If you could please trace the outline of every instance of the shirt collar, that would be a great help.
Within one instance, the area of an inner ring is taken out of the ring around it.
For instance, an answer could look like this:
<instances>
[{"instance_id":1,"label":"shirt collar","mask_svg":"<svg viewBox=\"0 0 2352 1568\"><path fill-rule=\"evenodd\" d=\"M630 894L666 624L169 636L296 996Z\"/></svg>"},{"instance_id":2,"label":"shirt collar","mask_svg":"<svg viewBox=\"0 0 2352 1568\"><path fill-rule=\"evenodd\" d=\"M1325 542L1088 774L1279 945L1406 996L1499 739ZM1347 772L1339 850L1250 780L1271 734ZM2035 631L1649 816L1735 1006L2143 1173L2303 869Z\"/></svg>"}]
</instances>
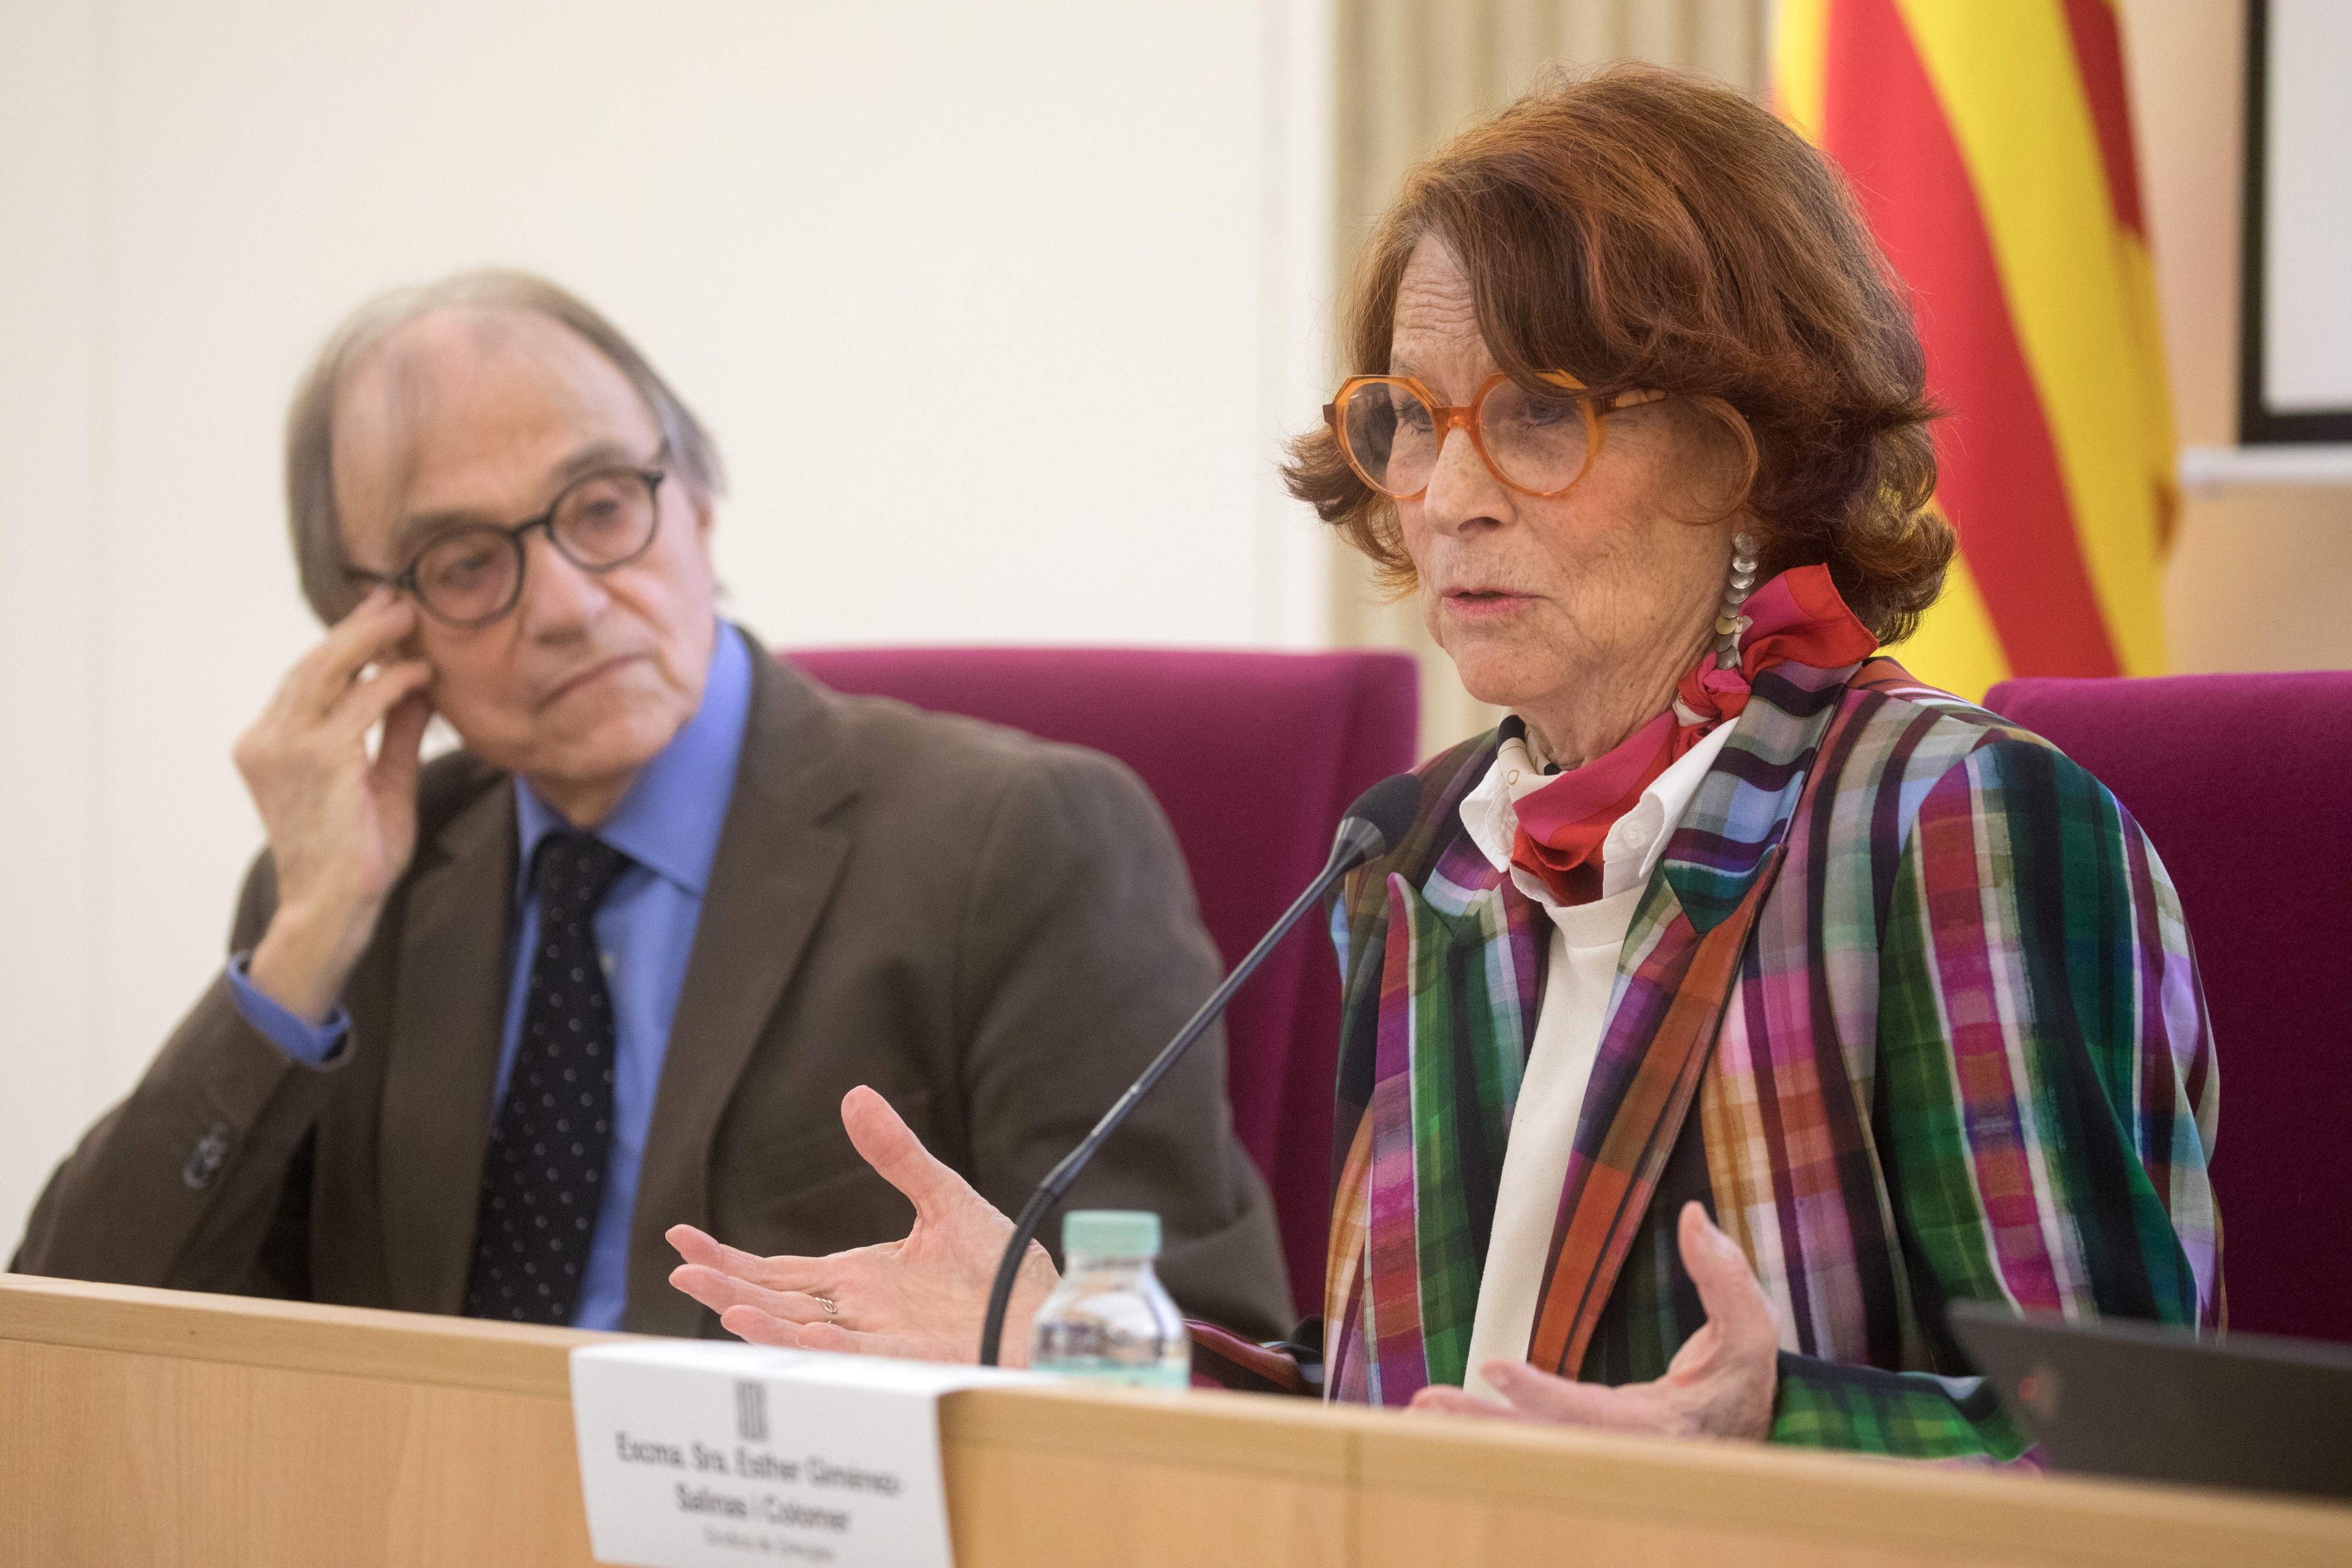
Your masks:
<instances>
[{"instance_id":1,"label":"shirt collar","mask_svg":"<svg viewBox=\"0 0 2352 1568\"><path fill-rule=\"evenodd\" d=\"M700 705L693 716L643 768L595 836L696 898L703 894L731 797L750 708L752 674L749 646L741 633L722 620L719 624ZM537 846L548 834L572 825L520 778L515 796L521 849L517 898L527 899Z\"/></svg>"},{"instance_id":2,"label":"shirt collar","mask_svg":"<svg viewBox=\"0 0 2352 1568\"><path fill-rule=\"evenodd\" d=\"M1664 847L1736 725L1727 721L1718 725L1661 773L1610 831L1602 855L1603 898L1648 883L1664 854ZM1515 801L1551 781L1518 725L1507 726L1494 762L1484 778L1461 801L1460 815L1469 836L1492 865L1511 877L1521 892L1549 908L1556 903L1540 880L1512 864L1511 853L1517 826Z\"/></svg>"}]
</instances>

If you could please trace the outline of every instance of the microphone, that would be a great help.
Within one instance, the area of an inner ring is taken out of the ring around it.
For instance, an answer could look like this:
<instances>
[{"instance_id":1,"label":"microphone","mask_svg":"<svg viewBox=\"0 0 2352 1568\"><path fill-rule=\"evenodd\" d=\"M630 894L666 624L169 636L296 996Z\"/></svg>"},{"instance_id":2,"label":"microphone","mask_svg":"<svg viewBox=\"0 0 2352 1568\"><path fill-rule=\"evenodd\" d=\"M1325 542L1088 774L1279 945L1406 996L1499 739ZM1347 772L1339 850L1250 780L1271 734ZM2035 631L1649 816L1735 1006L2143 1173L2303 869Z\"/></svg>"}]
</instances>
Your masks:
<instances>
[{"instance_id":1,"label":"microphone","mask_svg":"<svg viewBox=\"0 0 2352 1568\"><path fill-rule=\"evenodd\" d=\"M1005 1313L1024 1249L1048 1212L1065 1195L1110 1134L1224 1009L1235 993L1290 930L1342 875L1383 854L1404 837L1418 810L1421 787L1414 776L1401 773L1380 781L1359 797L1339 823L1331 852L1320 872L1075 1149L1047 1174L1015 1220L993 1281L980 1344L980 1364L997 1365Z\"/></svg>"}]
</instances>

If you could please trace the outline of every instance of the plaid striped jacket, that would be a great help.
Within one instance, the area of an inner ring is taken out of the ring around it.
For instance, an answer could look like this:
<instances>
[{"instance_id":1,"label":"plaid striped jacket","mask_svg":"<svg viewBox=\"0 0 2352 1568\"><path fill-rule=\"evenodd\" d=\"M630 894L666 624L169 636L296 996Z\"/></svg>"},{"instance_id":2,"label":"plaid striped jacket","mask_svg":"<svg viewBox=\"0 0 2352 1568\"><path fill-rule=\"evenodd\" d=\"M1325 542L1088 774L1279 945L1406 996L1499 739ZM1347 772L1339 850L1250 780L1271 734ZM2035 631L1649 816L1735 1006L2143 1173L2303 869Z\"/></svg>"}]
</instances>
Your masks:
<instances>
[{"instance_id":1,"label":"plaid striped jacket","mask_svg":"<svg viewBox=\"0 0 2352 1568\"><path fill-rule=\"evenodd\" d=\"M1916 1456L2018 1458L2026 1443L1968 1369L1943 1321L1952 1300L2210 1326L2220 1312L2219 1224L2208 1176L2218 1082L2202 995L2174 890L2141 831L2101 785L2044 742L1876 660L1838 671L1786 664L1764 674L1646 887L1624 948L1559 1204L1528 1355L1541 1368L1611 1384L1655 1378L1705 1316L1676 1251L1675 1215L1699 1198L1749 1258L1782 1325L1775 1440ZM1400 1406L1425 1383L1461 1383L1511 1115L1543 993L1545 917L1469 841L1457 809L1496 755L1492 733L1424 764L1423 810L1403 843L1349 882L1334 921L1345 985L1333 1229L1324 1328L1326 1394L1334 1398Z\"/></svg>"}]
</instances>

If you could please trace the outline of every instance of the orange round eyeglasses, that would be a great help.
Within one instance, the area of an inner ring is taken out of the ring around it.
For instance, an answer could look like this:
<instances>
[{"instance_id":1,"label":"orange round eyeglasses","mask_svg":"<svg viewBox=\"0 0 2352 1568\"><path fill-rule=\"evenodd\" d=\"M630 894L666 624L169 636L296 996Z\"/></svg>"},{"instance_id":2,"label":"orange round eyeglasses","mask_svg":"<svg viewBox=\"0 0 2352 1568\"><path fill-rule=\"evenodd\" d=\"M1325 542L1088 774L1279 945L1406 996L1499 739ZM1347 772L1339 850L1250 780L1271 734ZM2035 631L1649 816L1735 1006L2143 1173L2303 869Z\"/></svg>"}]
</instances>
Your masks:
<instances>
[{"instance_id":1,"label":"orange round eyeglasses","mask_svg":"<svg viewBox=\"0 0 2352 1568\"><path fill-rule=\"evenodd\" d=\"M1580 479L1602 446L1604 415L1665 397L1664 392L1632 392L1601 401L1588 395L1581 382L1561 371L1543 377L1559 390L1557 396L1536 392L1501 371L1487 378L1466 405L1445 406L1416 377L1367 374L1348 379L1323 413L1352 469L1374 490L1392 499L1410 502L1425 493L1448 435L1457 427L1465 431L1486 467L1507 487L1536 499L1562 496Z\"/></svg>"}]
</instances>

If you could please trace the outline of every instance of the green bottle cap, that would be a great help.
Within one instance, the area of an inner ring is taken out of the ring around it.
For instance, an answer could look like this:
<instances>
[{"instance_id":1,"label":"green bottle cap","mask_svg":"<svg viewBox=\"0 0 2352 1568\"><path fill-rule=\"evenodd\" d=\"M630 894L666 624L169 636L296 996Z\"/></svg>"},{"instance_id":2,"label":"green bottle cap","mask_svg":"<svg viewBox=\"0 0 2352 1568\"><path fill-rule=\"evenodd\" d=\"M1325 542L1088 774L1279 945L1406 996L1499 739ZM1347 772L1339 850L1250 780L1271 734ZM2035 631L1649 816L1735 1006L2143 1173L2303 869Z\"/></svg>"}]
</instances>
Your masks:
<instances>
[{"instance_id":1,"label":"green bottle cap","mask_svg":"<svg viewBox=\"0 0 2352 1568\"><path fill-rule=\"evenodd\" d=\"M1078 1210L1066 1214L1063 1234L1064 1252L1070 1256L1125 1258L1157 1258L1160 1249L1160 1225L1158 1214L1148 1211Z\"/></svg>"}]
</instances>

